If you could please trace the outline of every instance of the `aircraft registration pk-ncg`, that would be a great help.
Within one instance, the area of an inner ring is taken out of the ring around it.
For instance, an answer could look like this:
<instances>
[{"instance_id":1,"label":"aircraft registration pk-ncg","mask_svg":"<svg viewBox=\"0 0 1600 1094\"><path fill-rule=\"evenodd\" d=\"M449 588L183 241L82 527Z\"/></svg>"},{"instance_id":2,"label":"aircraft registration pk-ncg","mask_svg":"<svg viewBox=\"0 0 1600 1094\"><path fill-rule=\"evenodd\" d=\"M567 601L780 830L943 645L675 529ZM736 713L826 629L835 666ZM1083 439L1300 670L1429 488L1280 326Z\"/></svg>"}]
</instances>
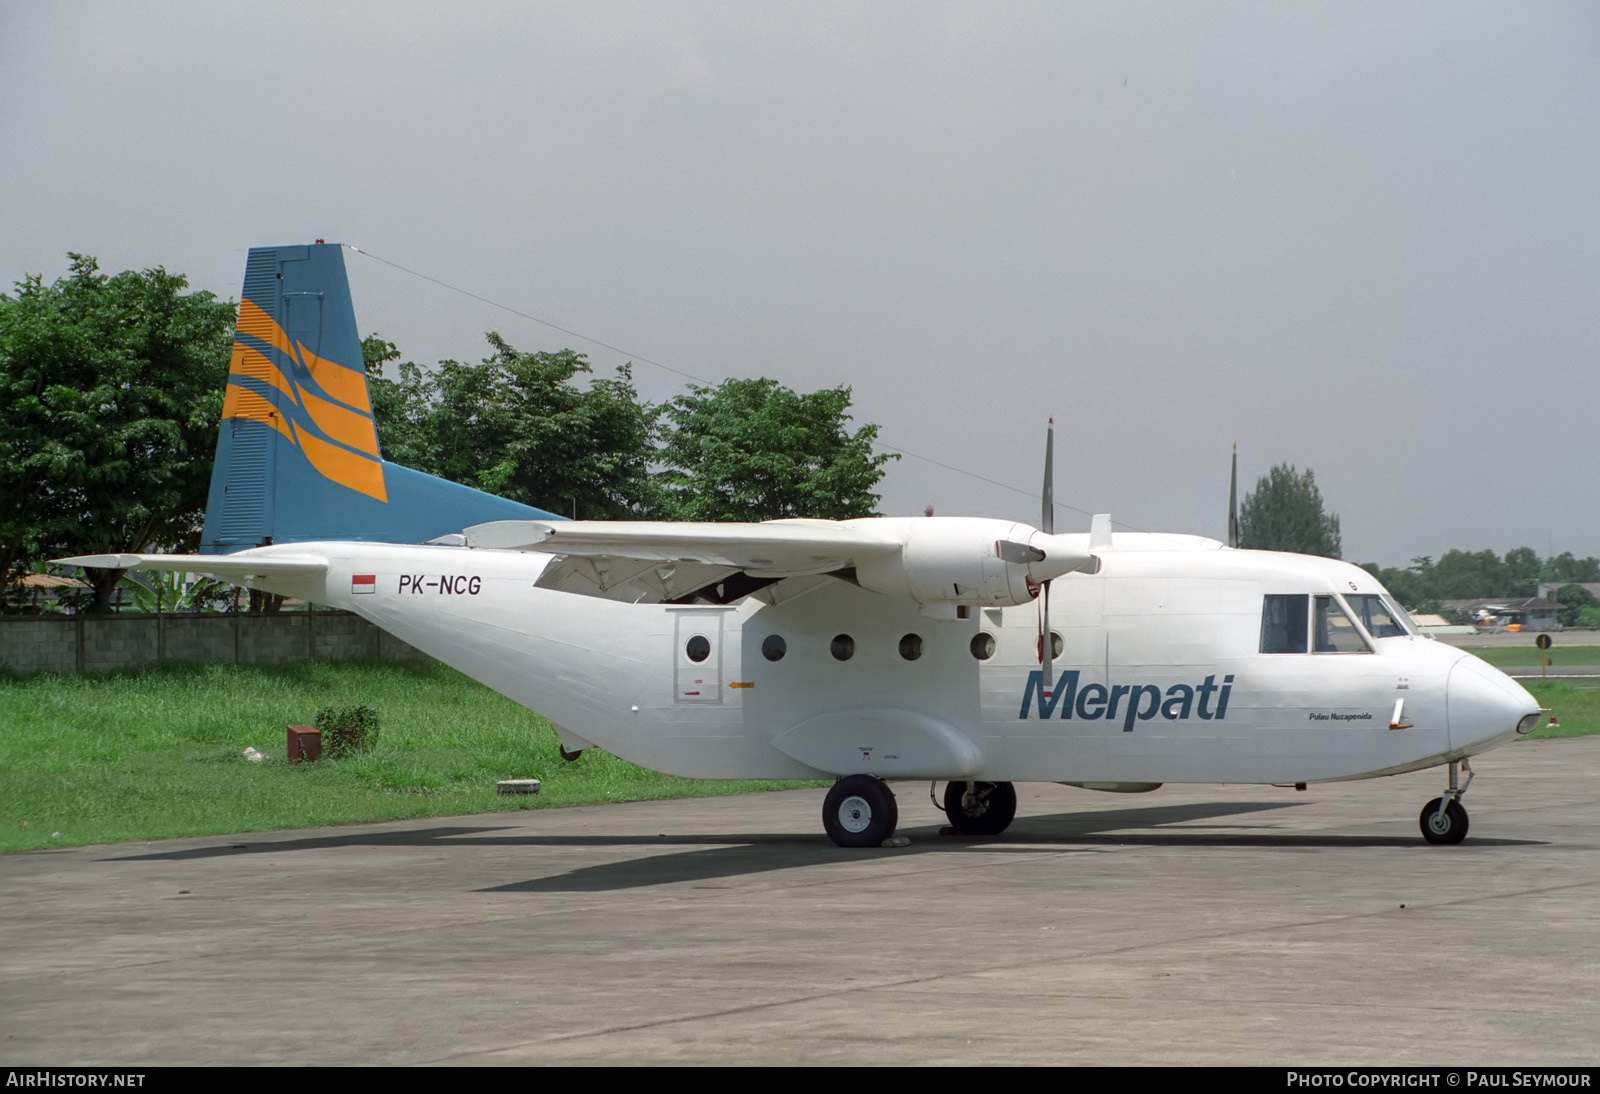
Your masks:
<instances>
[{"instance_id":1,"label":"aircraft registration pk-ncg","mask_svg":"<svg viewBox=\"0 0 1600 1094\"><path fill-rule=\"evenodd\" d=\"M826 832L840 846L876 846L894 833L899 813L887 780L945 780L944 808L957 833L998 834L1014 819L1016 781L1049 781L1104 791L1143 792L1168 782L1291 784L1376 777L1447 764L1449 788L1423 808L1419 826L1430 843L1455 843L1466 835L1467 758L1534 728L1540 709L1525 689L1477 658L1424 637L1371 574L1338 560L1234 548L1201 536L1117 533L1099 516L1087 534L1052 534L1048 449L1042 529L1006 520L938 517L714 523L572 521L383 461L379 450L342 251L324 243L250 251L200 555L107 555L61 560L84 566L206 572L249 587L349 610L551 720L569 758L593 745L655 770L699 778L837 779L823 806Z\"/></svg>"}]
</instances>

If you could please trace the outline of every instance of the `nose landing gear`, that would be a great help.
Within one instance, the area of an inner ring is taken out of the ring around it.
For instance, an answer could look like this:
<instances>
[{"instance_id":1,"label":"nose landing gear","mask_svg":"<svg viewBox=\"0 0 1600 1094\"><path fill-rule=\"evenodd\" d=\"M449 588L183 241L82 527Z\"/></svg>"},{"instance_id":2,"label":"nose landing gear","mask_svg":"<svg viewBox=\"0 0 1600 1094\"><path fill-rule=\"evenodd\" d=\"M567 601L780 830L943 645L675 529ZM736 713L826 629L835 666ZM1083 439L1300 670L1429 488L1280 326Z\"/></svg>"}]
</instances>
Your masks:
<instances>
[{"instance_id":1,"label":"nose landing gear","mask_svg":"<svg viewBox=\"0 0 1600 1094\"><path fill-rule=\"evenodd\" d=\"M1017 807L1017 798L1014 786L1011 782L975 782L953 781L947 785L944 797L943 808L955 832L964 835L996 835L1004 831L1014 819Z\"/></svg>"},{"instance_id":2,"label":"nose landing gear","mask_svg":"<svg viewBox=\"0 0 1600 1094\"><path fill-rule=\"evenodd\" d=\"M1467 812L1459 802L1474 776L1467 760L1449 762L1449 788L1443 796L1431 800L1423 808L1419 817L1419 826L1425 840L1431 844L1443 845L1460 843L1467 835L1469 823ZM1458 787L1458 769L1466 771L1466 783Z\"/></svg>"}]
</instances>

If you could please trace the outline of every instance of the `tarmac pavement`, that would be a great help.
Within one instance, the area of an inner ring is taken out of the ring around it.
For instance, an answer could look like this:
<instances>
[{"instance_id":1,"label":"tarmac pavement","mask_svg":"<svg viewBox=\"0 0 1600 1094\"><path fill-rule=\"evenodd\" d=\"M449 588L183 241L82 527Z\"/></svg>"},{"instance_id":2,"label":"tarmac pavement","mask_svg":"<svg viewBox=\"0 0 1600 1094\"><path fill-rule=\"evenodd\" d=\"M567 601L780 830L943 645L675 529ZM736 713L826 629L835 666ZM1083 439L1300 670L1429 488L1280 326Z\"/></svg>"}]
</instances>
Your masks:
<instances>
[{"instance_id":1,"label":"tarmac pavement","mask_svg":"<svg viewBox=\"0 0 1600 1094\"><path fill-rule=\"evenodd\" d=\"M1600 1041L1600 738L1517 743L1481 757L1467 797L1472 833L1460 847L1426 846L1415 816L1444 786L1443 770L1308 789L1172 786L1138 797L1026 784L1018 822L998 839L943 838L925 784L896 784L907 848L845 851L821 835L821 790L604 806L0 855L0 1062L6 1065L319 1064L934 1064L1594 1065Z\"/></svg>"}]
</instances>

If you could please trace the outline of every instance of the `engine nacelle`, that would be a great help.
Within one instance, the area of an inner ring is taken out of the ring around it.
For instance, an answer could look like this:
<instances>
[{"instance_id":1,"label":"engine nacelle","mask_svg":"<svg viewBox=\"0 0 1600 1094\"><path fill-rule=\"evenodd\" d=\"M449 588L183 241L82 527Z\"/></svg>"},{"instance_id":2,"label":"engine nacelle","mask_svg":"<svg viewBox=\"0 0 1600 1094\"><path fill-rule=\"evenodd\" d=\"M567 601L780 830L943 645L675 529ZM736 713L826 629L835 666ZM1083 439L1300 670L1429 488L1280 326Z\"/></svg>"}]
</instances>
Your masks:
<instances>
[{"instance_id":1,"label":"engine nacelle","mask_svg":"<svg viewBox=\"0 0 1600 1094\"><path fill-rule=\"evenodd\" d=\"M1049 555L1053 538L1029 526L1009 521L980 518L905 518L901 521L902 551L858 563L855 575L860 586L882 593L909 598L923 605L944 603L992 606L1014 606L1030 602L1037 596L1040 581L1078 567L1082 559L1063 560Z\"/></svg>"}]
</instances>

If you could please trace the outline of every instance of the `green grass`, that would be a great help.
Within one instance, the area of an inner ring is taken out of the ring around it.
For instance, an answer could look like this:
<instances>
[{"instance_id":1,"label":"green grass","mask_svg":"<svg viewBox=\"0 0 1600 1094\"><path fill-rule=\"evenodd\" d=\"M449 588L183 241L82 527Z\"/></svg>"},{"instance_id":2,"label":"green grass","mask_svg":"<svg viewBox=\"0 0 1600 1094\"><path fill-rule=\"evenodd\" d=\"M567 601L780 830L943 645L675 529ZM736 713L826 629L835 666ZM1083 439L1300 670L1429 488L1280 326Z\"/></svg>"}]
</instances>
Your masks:
<instances>
[{"instance_id":1,"label":"green grass","mask_svg":"<svg viewBox=\"0 0 1600 1094\"><path fill-rule=\"evenodd\" d=\"M1546 724L1529 736L1534 739L1569 737L1600 733L1600 681L1564 682L1558 677L1550 677L1548 682L1524 678L1519 681L1532 693L1541 706L1558 717L1558 726L1549 727L1547 714L1540 720ZM1545 652L1535 647L1530 639L1529 644L1516 646L1462 647L1491 664L1504 668L1535 668ZM1548 652L1554 665L1571 666L1600 665L1600 646L1589 645L1553 646Z\"/></svg>"},{"instance_id":2,"label":"green grass","mask_svg":"<svg viewBox=\"0 0 1600 1094\"><path fill-rule=\"evenodd\" d=\"M1528 736L1534 739L1569 737L1600 733L1600 690L1566 683L1543 683L1523 680L1523 684L1541 705L1558 718L1559 726L1548 727L1549 714L1542 715L1541 721L1547 724Z\"/></svg>"},{"instance_id":3,"label":"green grass","mask_svg":"<svg viewBox=\"0 0 1600 1094\"><path fill-rule=\"evenodd\" d=\"M1461 647L1493 665L1507 667L1539 666L1542 658L1547 652L1554 665L1600 665L1600 646L1589 645L1569 646L1553 645L1550 651L1542 651L1535 647L1531 637L1526 645L1476 647L1465 645Z\"/></svg>"},{"instance_id":4,"label":"green grass","mask_svg":"<svg viewBox=\"0 0 1600 1094\"><path fill-rule=\"evenodd\" d=\"M556 735L546 721L443 665L387 662L306 662L281 665L161 664L112 674L61 676L41 674L0 678L0 850L223 833L618 801L713 795L804 784L681 779L650 772L594 748L573 763L560 760ZM291 765L284 762L286 725L312 723L320 706L371 705L381 717L381 740L375 753L333 762ZM513 798L496 794L497 779L541 778L539 795ZM272 759L256 764L241 755L251 745Z\"/></svg>"},{"instance_id":5,"label":"green grass","mask_svg":"<svg viewBox=\"0 0 1600 1094\"><path fill-rule=\"evenodd\" d=\"M0 677L0 850L223 833L620 801L736 793L805 783L762 783L680 779L648 771L593 749L571 764L559 758L557 737L546 721L448 668L435 664L380 662L306 662L283 665L163 664L106 675ZM310 724L321 706L373 706L383 719L380 745L372 755L318 764L288 765L283 759L287 724ZM1541 728L1532 737L1561 737L1600 732L1600 689L1533 681L1528 690L1559 717L1558 729ZM513 799L495 794L497 779L540 777L541 794ZM268 762L252 763L241 755L248 745L270 754Z\"/></svg>"}]
</instances>

